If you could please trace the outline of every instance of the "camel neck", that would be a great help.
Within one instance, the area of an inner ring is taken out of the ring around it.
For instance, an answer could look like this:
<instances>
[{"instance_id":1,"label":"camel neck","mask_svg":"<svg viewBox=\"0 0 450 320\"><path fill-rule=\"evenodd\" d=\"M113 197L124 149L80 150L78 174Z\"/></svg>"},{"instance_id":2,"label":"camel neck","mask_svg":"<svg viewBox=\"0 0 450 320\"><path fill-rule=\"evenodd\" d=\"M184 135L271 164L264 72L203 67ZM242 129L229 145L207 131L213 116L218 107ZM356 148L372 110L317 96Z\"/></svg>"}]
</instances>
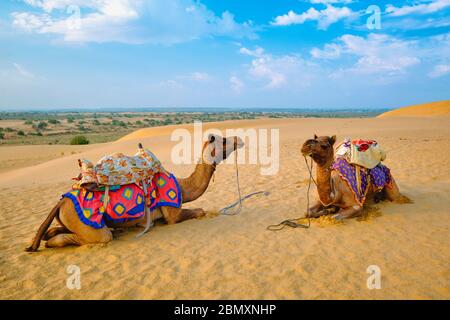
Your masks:
<instances>
[{"instance_id":1,"label":"camel neck","mask_svg":"<svg viewBox=\"0 0 450 320\"><path fill-rule=\"evenodd\" d=\"M334 160L333 158L322 165L317 164L316 173L316 179L318 192L320 200L324 205L330 204L333 200L332 194L331 175L331 166Z\"/></svg>"},{"instance_id":2,"label":"camel neck","mask_svg":"<svg viewBox=\"0 0 450 320\"><path fill-rule=\"evenodd\" d=\"M206 190L208 186L212 176L215 173L216 165L207 164L202 161L196 165L194 172L190 176L186 178L178 179L179 184L181 189L183 203L185 203L193 201L200 197Z\"/></svg>"}]
</instances>

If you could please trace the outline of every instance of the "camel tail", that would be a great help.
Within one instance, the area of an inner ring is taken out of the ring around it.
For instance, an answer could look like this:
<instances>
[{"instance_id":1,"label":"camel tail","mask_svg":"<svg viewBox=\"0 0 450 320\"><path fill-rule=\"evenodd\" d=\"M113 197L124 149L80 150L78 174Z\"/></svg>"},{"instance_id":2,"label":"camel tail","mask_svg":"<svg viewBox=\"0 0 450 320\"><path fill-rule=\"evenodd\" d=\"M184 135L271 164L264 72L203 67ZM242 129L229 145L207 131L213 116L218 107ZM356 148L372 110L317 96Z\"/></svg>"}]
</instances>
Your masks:
<instances>
[{"instance_id":1,"label":"camel tail","mask_svg":"<svg viewBox=\"0 0 450 320\"><path fill-rule=\"evenodd\" d=\"M32 245L26 248L25 251L30 252L35 252L39 249L40 243L44 235L51 224L53 220L57 215L59 212L60 207L64 199L61 199L57 204L51 211L45 220L41 225L38 230L33 240Z\"/></svg>"}]
</instances>

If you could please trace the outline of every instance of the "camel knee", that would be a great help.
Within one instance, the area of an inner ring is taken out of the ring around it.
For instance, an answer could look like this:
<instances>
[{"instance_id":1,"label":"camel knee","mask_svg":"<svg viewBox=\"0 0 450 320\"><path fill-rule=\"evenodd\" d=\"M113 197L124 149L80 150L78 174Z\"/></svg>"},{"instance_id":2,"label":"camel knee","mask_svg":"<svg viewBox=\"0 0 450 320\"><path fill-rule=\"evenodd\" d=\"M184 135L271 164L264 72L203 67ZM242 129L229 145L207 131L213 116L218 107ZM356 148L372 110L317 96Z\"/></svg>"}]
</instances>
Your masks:
<instances>
[{"instance_id":1,"label":"camel knee","mask_svg":"<svg viewBox=\"0 0 450 320\"><path fill-rule=\"evenodd\" d=\"M176 224L179 220L178 221L177 217L176 217L168 216L170 217L165 217L165 220L168 225L172 224Z\"/></svg>"},{"instance_id":2,"label":"camel knee","mask_svg":"<svg viewBox=\"0 0 450 320\"><path fill-rule=\"evenodd\" d=\"M200 208L196 209L194 209L195 213L195 217L202 217L206 215L206 211Z\"/></svg>"},{"instance_id":3,"label":"camel knee","mask_svg":"<svg viewBox=\"0 0 450 320\"><path fill-rule=\"evenodd\" d=\"M320 203L318 203L308 208L308 211L306 215L308 217L315 217L313 216L323 210L324 206Z\"/></svg>"},{"instance_id":4,"label":"camel knee","mask_svg":"<svg viewBox=\"0 0 450 320\"><path fill-rule=\"evenodd\" d=\"M363 210L363 207L358 205L354 205L354 206L345 209L341 209L338 213L333 216L334 219L339 220L347 219L356 217L362 214Z\"/></svg>"},{"instance_id":5,"label":"camel knee","mask_svg":"<svg viewBox=\"0 0 450 320\"><path fill-rule=\"evenodd\" d=\"M76 234L59 234L52 237L46 242L45 246L49 248L54 247L63 247L71 245L81 245L81 243L79 239Z\"/></svg>"},{"instance_id":6,"label":"camel knee","mask_svg":"<svg viewBox=\"0 0 450 320\"><path fill-rule=\"evenodd\" d=\"M53 227L49 229L48 229L44 235L42 239L45 241L46 241L59 234L66 233L71 233L67 228L63 227Z\"/></svg>"},{"instance_id":7,"label":"camel knee","mask_svg":"<svg viewBox=\"0 0 450 320\"><path fill-rule=\"evenodd\" d=\"M101 242L103 243L107 243L112 241L113 240L113 236L111 231L110 230L106 230L109 232L105 232L105 233Z\"/></svg>"}]
</instances>

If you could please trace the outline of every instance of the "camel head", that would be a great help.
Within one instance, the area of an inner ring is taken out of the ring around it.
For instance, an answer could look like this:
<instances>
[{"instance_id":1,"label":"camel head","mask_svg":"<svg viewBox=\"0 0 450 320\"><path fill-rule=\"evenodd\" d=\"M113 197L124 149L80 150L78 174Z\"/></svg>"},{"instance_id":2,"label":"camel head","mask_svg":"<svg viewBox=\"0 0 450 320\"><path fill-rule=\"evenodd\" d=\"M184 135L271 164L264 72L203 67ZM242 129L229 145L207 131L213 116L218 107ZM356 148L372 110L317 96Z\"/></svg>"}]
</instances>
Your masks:
<instances>
[{"instance_id":1,"label":"camel head","mask_svg":"<svg viewBox=\"0 0 450 320\"><path fill-rule=\"evenodd\" d=\"M314 135L314 139L310 139L306 141L303 145L301 149L303 156L311 156L314 161L320 165L324 165L331 159L333 159L334 155L334 151L333 146L336 141L336 137L334 134L332 137L324 136L320 136Z\"/></svg>"},{"instance_id":2,"label":"camel head","mask_svg":"<svg viewBox=\"0 0 450 320\"><path fill-rule=\"evenodd\" d=\"M222 161L226 159L232 152L244 146L244 143L242 139L236 136L227 137L227 138L214 134L210 134L208 137L208 141L205 142L203 146L202 152L203 162L210 164L218 164Z\"/></svg>"}]
</instances>

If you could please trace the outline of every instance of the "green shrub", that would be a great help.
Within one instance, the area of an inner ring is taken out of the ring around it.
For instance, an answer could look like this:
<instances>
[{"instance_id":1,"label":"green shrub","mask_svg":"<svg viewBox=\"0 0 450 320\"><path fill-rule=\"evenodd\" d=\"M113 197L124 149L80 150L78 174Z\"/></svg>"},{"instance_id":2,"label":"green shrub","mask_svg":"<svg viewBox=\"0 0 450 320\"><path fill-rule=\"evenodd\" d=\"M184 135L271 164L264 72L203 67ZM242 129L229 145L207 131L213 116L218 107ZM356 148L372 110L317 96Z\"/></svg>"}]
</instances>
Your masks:
<instances>
[{"instance_id":1,"label":"green shrub","mask_svg":"<svg viewBox=\"0 0 450 320\"><path fill-rule=\"evenodd\" d=\"M23 123L26 125L32 125L33 123L33 121L31 120L27 120Z\"/></svg>"},{"instance_id":2,"label":"green shrub","mask_svg":"<svg viewBox=\"0 0 450 320\"><path fill-rule=\"evenodd\" d=\"M4 133L0 132L0 139L4 139Z\"/></svg>"},{"instance_id":3,"label":"green shrub","mask_svg":"<svg viewBox=\"0 0 450 320\"><path fill-rule=\"evenodd\" d=\"M25 136L25 132L22 130L20 130L16 133L20 136Z\"/></svg>"},{"instance_id":4,"label":"green shrub","mask_svg":"<svg viewBox=\"0 0 450 320\"><path fill-rule=\"evenodd\" d=\"M45 129L48 125L46 122L41 122L37 125L37 129L41 130Z\"/></svg>"},{"instance_id":5,"label":"green shrub","mask_svg":"<svg viewBox=\"0 0 450 320\"><path fill-rule=\"evenodd\" d=\"M67 120L68 123L73 123L74 122L74 118L72 117L68 117Z\"/></svg>"},{"instance_id":6,"label":"green shrub","mask_svg":"<svg viewBox=\"0 0 450 320\"><path fill-rule=\"evenodd\" d=\"M89 144L89 140L84 136L82 135L78 135L73 137L70 142L71 145L82 145Z\"/></svg>"},{"instance_id":7,"label":"green shrub","mask_svg":"<svg viewBox=\"0 0 450 320\"><path fill-rule=\"evenodd\" d=\"M48 123L52 124L56 124L54 125L59 124L60 124L60 121L56 119L50 119L49 118Z\"/></svg>"}]
</instances>

